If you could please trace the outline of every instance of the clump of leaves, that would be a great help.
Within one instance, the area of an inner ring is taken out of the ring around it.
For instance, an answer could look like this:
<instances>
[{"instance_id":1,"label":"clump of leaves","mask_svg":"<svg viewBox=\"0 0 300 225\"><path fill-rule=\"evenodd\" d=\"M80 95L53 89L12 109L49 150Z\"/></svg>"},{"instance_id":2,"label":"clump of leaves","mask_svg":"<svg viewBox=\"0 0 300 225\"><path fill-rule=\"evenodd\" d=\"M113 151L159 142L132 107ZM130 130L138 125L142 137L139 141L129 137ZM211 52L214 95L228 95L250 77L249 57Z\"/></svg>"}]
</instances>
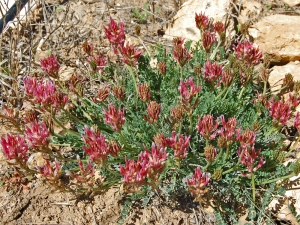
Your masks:
<instances>
[{"instance_id":1,"label":"clump of leaves","mask_svg":"<svg viewBox=\"0 0 300 225\"><path fill-rule=\"evenodd\" d=\"M157 193L171 200L179 193L190 193L197 202L209 197L213 200L218 221L236 222L235 206L240 205L249 210L248 218L253 221L264 221L263 215L255 210L260 207L266 207L271 198L267 190L279 195L280 183L274 185L277 181L282 181L298 173L297 164L283 165L283 159L289 156L294 147L288 152L284 152L283 136L280 131L293 116L300 99L297 93L291 93L287 99L282 99L272 95L266 88L268 79L268 63L262 63L262 52L246 39L233 46L233 52L226 59L223 46L225 34L225 28L222 22L210 23L208 17L201 13L196 15L196 24L201 32L201 38L192 49L190 43L181 38L175 38L172 52L167 52L159 43L154 50L154 56L158 62L157 68L150 67L150 56L125 42L124 22L118 23L112 19L104 29L119 63L112 63L104 56L96 54L92 43L83 43L83 48L90 66L90 73L99 89L95 94L88 89L89 78L73 75L67 85L60 80L58 62L53 55L41 62L42 69L47 73L41 77L28 77L24 79L25 98L34 105L34 110L28 111L23 118L18 118L9 107L3 116L15 126L20 134L1 137L1 143L9 164L25 175L40 173L50 185L61 191L100 193L111 186L122 183L128 196L144 199L145 204L150 201L149 197ZM28 159L37 152L41 152L45 157L45 166L34 169L28 167ZM131 204L129 200L123 208L121 221L126 215ZM72 151L67 154L56 146L72 146ZM295 127L300 129L299 114L296 114ZM53 129L54 125L61 127L63 132L58 133ZM95 171L99 172L101 179L95 180ZM286 89L290 82L284 82L282 89ZM66 120L71 124L71 128L66 128Z\"/></svg>"}]
</instances>

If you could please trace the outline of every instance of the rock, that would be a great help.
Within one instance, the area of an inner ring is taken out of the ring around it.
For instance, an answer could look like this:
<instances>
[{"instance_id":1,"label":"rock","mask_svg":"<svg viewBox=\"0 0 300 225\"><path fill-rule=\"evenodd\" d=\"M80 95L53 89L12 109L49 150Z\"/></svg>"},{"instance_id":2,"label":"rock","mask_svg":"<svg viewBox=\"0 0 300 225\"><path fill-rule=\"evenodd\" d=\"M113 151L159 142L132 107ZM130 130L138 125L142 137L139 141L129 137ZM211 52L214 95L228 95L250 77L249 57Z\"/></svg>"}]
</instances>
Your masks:
<instances>
[{"instance_id":1,"label":"rock","mask_svg":"<svg viewBox=\"0 0 300 225\"><path fill-rule=\"evenodd\" d=\"M300 0L282 0L282 2L283 2L291 7L293 7L297 5L300 5Z\"/></svg>"},{"instance_id":2,"label":"rock","mask_svg":"<svg viewBox=\"0 0 300 225\"><path fill-rule=\"evenodd\" d=\"M226 22L226 16L228 11L229 13L230 5L230 0L217 0L213 1L209 0L201 0L203 1L195 0L190 0L185 2L175 16L173 20L174 22L173 24L168 26L165 33L164 38L171 39L175 37L183 37L189 40L198 41L200 38L200 32L197 28L195 22L195 13L203 13L207 16L214 19L215 22L218 21Z\"/></svg>"},{"instance_id":3,"label":"rock","mask_svg":"<svg viewBox=\"0 0 300 225\"><path fill-rule=\"evenodd\" d=\"M243 1L242 5L242 9L240 14L238 18L239 19L239 23L243 24L249 21L249 20L253 20L257 19L260 15L260 12L261 14L263 8L261 3L258 2L253 0L249 0L247 1Z\"/></svg>"},{"instance_id":4,"label":"rock","mask_svg":"<svg viewBox=\"0 0 300 225\"><path fill-rule=\"evenodd\" d=\"M261 20L248 29L249 35L253 37L254 41L264 53L275 54L281 57L281 62L287 62L291 61L300 60L300 35L299 24L300 16L294 16L280 15L278 14L265 17Z\"/></svg>"},{"instance_id":5,"label":"rock","mask_svg":"<svg viewBox=\"0 0 300 225\"><path fill-rule=\"evenodd\" d=\"M289 73L293 75L294 79L294 81L300 81L300 62L298 61L294 61L296 62L291 62L283 66L274 66L272 69L271 74L270 72L269 82L271 89L274 93L280 88L283 82L284 81L282 81L286 74Z\"/></svg>"}]
</instances>

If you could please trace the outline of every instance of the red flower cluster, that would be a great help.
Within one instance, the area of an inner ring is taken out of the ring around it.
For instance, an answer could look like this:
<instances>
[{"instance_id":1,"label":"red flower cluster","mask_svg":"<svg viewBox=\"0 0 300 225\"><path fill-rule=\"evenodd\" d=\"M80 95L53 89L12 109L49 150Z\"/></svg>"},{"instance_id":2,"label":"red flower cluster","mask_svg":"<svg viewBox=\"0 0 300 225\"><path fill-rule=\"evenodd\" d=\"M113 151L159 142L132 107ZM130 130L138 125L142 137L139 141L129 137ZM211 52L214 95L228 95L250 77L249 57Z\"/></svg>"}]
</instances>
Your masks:
<instances>
[{"instance_id":1,"label":"red flower cluster","mask_svg":"<svg viewBox=\"0 0 300 225\"><path fill-rule=\"evenodd\" d=\"M113 130L118 132L120 131L122 127L125 122L125 110L124 108L120 109L117 109L116 106L111 103L111 104L108 105L108 110L103 109L105 117L105 122L110 125L112 126Z\"/></svg>"},{"instance_id":2,"label":"red flower cluster","mask_svg":"<svg viewBox=\"0 0 300 225\"><path fill-rule=\"evenodd\" d=\"M158 177L165 167L165 162L167 158L166 148L157 146L155 146L155 143L152 143L151 154L145 147L145 151L139 154L137 162L133 160L125 160L125 167L122 165L120 165L120 173L123 175L125 183L129 185L142 186L140 185L146 184L146 177L150 178L152 183L156 183Z\"/></svg>"},{"instance_id":3,"label":"red flower cluster","mask_svg":"<svg viewBox=\"0 0 300 225\"><path fill-rule=\"evenodd\" d=\"M274 98L271 98L268 102L268 107L270 115L273 119L275 121L280 125L285 125L289 119L291 115L292 111L292 105L288 103L284 102L284 100L280 100L274 101Z\"/></svg>"},{"instance_id":4,"label":"red flower cluster","mask_svg":"<svg viewBox=\"0 0 300 225\"><path fill-rule=\"evenodd\" d=\"M115 22L112 18L110 18L110 22L107 27L104 26L105 33L116 55L119 52L116 50L123 46L125 42L125 38L124 23L121 21L119 24Z\"/></svg>"},{"instance_id":5,"label":"red flower cluster","mask_svg":"<svg viewBox=\"0 0 300 225\"><path fill-rule=\"evenodd\" d=\"M183 67L191 57L190 53L189 53L187 48L184 45L184 39L182 38L175 38L173 41L174 45L173 52L174 57L177 61L180 66Z\"/></svg>"},{"instance_id":6,"label":"red flower cluster","mask_svg":"<svg viewBox=\"0 0 300 225\"><path fill-rule=\"evenodd\" d=\"M145 83L141 84L140 83L138 87L139 95L140 97L143 102L147 102L150 101L150 92L149 85Z\"/></svg>"},{"instance_id":7,"label":"red flower cluster","mask_svg":"<svg viewBox=\"0 0 300 225\"><path fill-rule=\"evenodd\" d=\"M155 124L157 122L161 109L161 105L159 104L155 101L151 101L148 105L147 109L148 115L148 117L144 116L144 119L148 122L152 124Z\"/></svg>"},{"instance_id":8,"label":"red flower cluster","mask_svg":"<svg viewBox=\"0 0 300 225\"><path fill-rule=\"evenodd\" d=\"M233 46L235 53L236 58L241 61L245 63L248 66L254 66L259 64L262 57L262 52L259 51L259 49L254 47L252 43L251 43L246 39L242 42L238 42L238 44L237 46Z\"/></svg>"},{"instance_id":9,"label":"red flower cluster","mask_svg":"<svg viewBox=\"0 0 300 225\"><path fill-rule=\"evenodd\" d=\"M104 164L107 159L109 153L110 154L116 157L120 149L116 142L112 145L111 146L108 142L107 144L106 136L98 131L96 133L93 129L89 129L87 126L84 127L85 135L83 138L84 143L88 146L83 146L84 151L90 156L90 160L96 163Z\"/></svg>"},{"instance_id":10,"label":"red flower cluster","mask_svg":"<svg viewBox=\"0 0 300 225\"><path fill-rule=\"evenodd\" d=\"M55 56L53 54L51 55L41 60L40 59L40 64L43 70L50 76L54 78L58 78L59 77L58 72L60 68L60 66Z\"/></svg>"},{"instance_id":11,"label":"red flower cluster","mask_svg":"<svg viewBox=\"0 0 300 225\"><path fill-rule=\"evenodd\" d=\"M88 162L86 166L86 168L84 168L83 164L79 156L77 154L77 158L79 169L80 169L79 174L76 174L69 171L66 171L66 174L73 178L77 181L77 184L85 185L86 184L91 187L92 187L94 183L94 179L95 171L91 163Z\"/></svg>"},{"instance_id":12,"label":"red flower cluster","mask_svg":"<svg viewBox=\"0 0 300 225\"><path fill-rule=\"evenodd\" d=\"M27 77L23 79L25 92L31 100L35 103L41 104L41 106L46 107L52 107L56 109L64 107L64 106L68 100L68 96L63 94L62 93L57 91L56 87L54 82L47 80L49 81L40 81L39 83L35 77Z\"/></svg>"},{"instance_id":13,"label":"red flower cluster","mask_svg":"<svg viewBox=\"0 0 300 225\"><path fill-rule=\"evenodd\" d=\"M193 176L189 180L188 177L186 181L189 188L189 192L199 198L207 192L207 189L205 189L210 180L209 177L208 173L202 173L200 167L196 167Z\"/></svg>"},{"instance_id":14,"label":"red flower cluster","mask_svg":"<svg viewBox=\"0 0 300 225\"><path fill-rule=\"evenodd\" d=\"M217 129L219 125L218 121L214 122L214 118L213 115L209 115L207 114L203 116L202 119L199 116L198 122L197 129L200 134L205 138L208 140L208 139L212 140L215 139L217 133L216 130Z\"/></svg>"},{"instance_id":15,"label":"red flower cluster","mask_svg":"<svg viewBox=\"0 0 300 225\"><path fill-rule=\"evenodd\" d=\"M174 157L179 160L184 158L187 157L187 149L189 148L190 138L192 136L185 137L181 134L178 134L176 135L175 131L172 131L172 137L168 138L167 139L167 145L173 149L174 151Z\"/></svg>"},{"instance_id":16,"label":"red flower cluster","mask_svg":"<svg viewBox=\"0 0 300 225\"><path fill-rule=\"evenodd\" d=\"M212 63L212 62L208 60L204 65L204 80L205 80L210 83L213 84L221 78L223 73L222 66L223 65L220 65L216 62Z\"/></svg>"},{"instance_id":17,"label":"red flower cluster","mask_svg":"<svg viewBox=\"0 0 300 225\"><path fill-rule=\"evenodd\" d=\"M45 165L41 167L37 167L38 171L51 183L56 183L62 174L62 168L57 160L55 158L55 169L53 170L52 166L51 166L49 161L47 159Z\"/></svg>"},{"instance_id":18,"label":"red flower cluster","mask_svg":"<svg viewBox=\"0 0 300 225\"><path fill-rule=\"evenodd\" d=\"M28 156L27 157L28 146L24 137L24 136L17 135L19 136L15 136L8 134L6 139L2 137L1 138L1 143L4 155L5 155L8 160L15 160L15 162L11 162L11 163L15 163L19 164L22 167L26 167Z\"/></svg>"},{"instance_id":19,"label":"red flower cluster","mask_svg":"<svg viewBox=\"0 0 300 225\"><path fill-rule=\"evenodd\" d=\"M241 163L245 165L247 168L249 173L252 173L256 171L260 168L262 167L265 162L263 160L263 156L261 156L257 165L255 167L256 161L256 160L259 156L261 150L260 149L256 151L254 147L254 145L248 146L244 146L246 145L242 146L241 146L238 151L238 156L241 157ZM247 174L243 173L243 176L245 176L249 177L250 174Z\"/></svg>"},{"instance_id":20,"label":"red flower cluster","mask_svg":"<svg viewBox=\"0 0 300 225\"><path fill-rule=\"evenodd\" d=\"M195 18L196 26L199 30L203 31L207 29L209 26L209 19L206 15L201 12L200 14L195 13Z\"/></svg>"},{"instance_id":21,"label":"red flower cluster","mask_svg":"<svg viewBox=\"0 0 300 225\"><path fill-rule=\"evenodd\" d=\"M137 49L133 46L128 44L129 43L125 44L125 39L124 24L125 23L121 22L118 24L111 18L110 17L110 22L107 27L104 26L105 33L113 49L115 54L121 54L122 60L124 63L130 66L136 66L141 55L143 50Z\"/></svg>"},{"instance_id":22,"label":"red flower cluster","mask_svg":"<svg viewBox=\"0 0 300 225\"><path fill-rule=\"evenodd\" d=\"M183 81L182 78L180 82L179 90L181 97L182 102L183 104L187 104L191 103L192 100L195 95L198 94L201 88L201 86L200 84L197 88L194 83L193 77L189 77L187 81Z\"/></svg>"},{"instance_id":23,"label":"red flower cluster","mask_svg":"<svg viewBox=\"0 0 300 225\"><path fill-rule=\"evenodd\" d=\"M25 126L25 135L28 140L33 148L37 148L45 146L45 147L48 146L49 142L50 132L48 128L44 122L38 122L37 121L30 123L30 125L29 126Z\"/></svg>"}]
</instances>

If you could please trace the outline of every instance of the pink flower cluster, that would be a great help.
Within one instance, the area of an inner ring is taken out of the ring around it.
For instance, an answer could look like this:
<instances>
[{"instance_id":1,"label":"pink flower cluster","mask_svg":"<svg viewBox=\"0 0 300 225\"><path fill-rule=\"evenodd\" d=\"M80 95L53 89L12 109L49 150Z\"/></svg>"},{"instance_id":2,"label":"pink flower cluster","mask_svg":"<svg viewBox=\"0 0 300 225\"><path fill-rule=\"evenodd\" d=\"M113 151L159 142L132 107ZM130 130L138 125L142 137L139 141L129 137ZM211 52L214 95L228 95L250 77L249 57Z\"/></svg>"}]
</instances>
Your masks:
<instances>
[{"instance_id":1,"label":"pink flower cluster","mask_svg":"<svg viewBox=\"0 0 300 225\"><path fill-rule=\"evenodd\" d=\"M24 85L24 87L26 95L35 103L41 104L41 106L48 108L52 107L56 109L64 107L64 106L68 100L68 96L63 94L62 93L57 91L56 87L54 82L47 80L49 81L37 81L36 77L27 77L23 79Z\"/></svg>"},{"instance_id":2,"label":"pink flower cluster","mask_svg":"<svg viewBox=\"0 0 300 225\"><path fill-rule=\"evenodd\" d=\"M152 184L157 182L158 177L165 167L165 162L167 158L166 148L157 146L152 142L151 153L145 147L145 151L139 154L137 162L131 159L129 160L125 160L125 166L120 165L120 173L123 175L125 184L131 185L140 186L147 183L146 180L147 176L150 179Z\"/></svg>"},{"instance_id":3,"label":"pink flower cluster","mask_svg":"<svg viewBox=\"0 0 300 225\"><path fill-rule=\"evenodd\" d=\"M173 41L174 45L173 52L174 57L180 66L183 67L191 57L190 53L189 53L187 48L184 45L184 39L182 38L175 38Z\"/></svg>"},{"instance_id":4,"label":"pink flower cluster","mask_svg":"<svg viewBox=\"0 0 300 225\"><path fill-rule=\"evenodd\" d=\"M122 127L125 122L125 109L123 108L117 109L117 107L111 103L111 104L108 105L108 110L103 109L105 117L105 122L110 125L112 126L113 130L118 132L120 131Z\"/></svg>"},{"instance_id":5,"label":"pink flower cluster","mask_svg":"<svg viewBox=\"0 0 300 225\"><path fill-rule=\"evenodd\" d=\"M20 166L25 168L27 163L28 157L27 153L29 148L24 136L7 134L6 139L2 137L1 138L1 143L4 155L5 155L8 160L12 160L16 161L10 163L16 164L15 163L20 165Z\"/></svg>"},{"instance_id":6,"label":"pink flower cluster","mask_svg":"<svg viewBox=\"0 0 300 225\"><path fill-rule=\"evenodd\" d=\"M273 119L274 121L280 125L285 125L291 116L292 110L292 105L287 102L284 102L284 100L279 100L275 101L274 98L271 98L268 102L268 107L270 115Z\"/></svg>"},{"instance_id":7,"label":"pink flower cluster","mask_svg":"<svg viewBox=\"0 0 300 225\"><path fill-rule=\"evenodd\" d=\"M36 121L31 123L30 122L29 126L25 126L25 135L27 139L31 145L31 147L36 148L48 146L49 142L50 132L48 128L44 122L38 122Z\"/></svg>"},{"instance_id":8,"label":"pink flower cluster","mask_svg":"<svg viewBox=\"0 0 300 225\"><path fill-rule=\"evenodd\" d=\"M84 137L83 135L83 140L86 145L87 146L83 146L84 151L90 156L90 160L96 163L104 164L107 159L109 153L115 157L118 153L120 149L118 145L117 144L111 145L107 142L106 137L105 135L100 133L99 131L95 132L94 130L89 128L86 126L84 127L85 135Z\"/></svg>"},{"instance_id":9,"label":"pink flower cluster","mask_svg":"<svg viewBox=\"0 0 300 225\"><path fill-rule=\"evenodd\" d=\"M196 87L194 83L193 77L189 77L187 81L183 81L181 78L180 82L179 91L181 96L181 100L183 104L187 104L191 103L192 100L194 96L200 92L201 86L202 85L200 85Z\"/></svg>"},{"instance_id":10,"label":"pink flower cluster","mask_svg":"<svg viewBox=\"0 0 300 225\"><path fill-rule=\"evenodd\" d=\"M258 48L254 47L255 46L246 39L244 41L240 42L238 42L237 46L234 46L233 48L237 59L243 62L248 66L254 66L259 64L262 57L262 52L260 52Z\"/></svg>"},{"instance_id":11,"label":"pink flower cluster","mask_svg":"<svg viewBox=\"0 0 300 225\"><path fill-rule=\"evenodd\" d=\"M107 27L104 26L105 33L113 49L115 54L121 54L122 60L124 63L130 66L135 67L137 64L140 57L142 53L142 50L138 49L131 45L127 44L125 44L125 37L124 24L122 21L118 24L111 18L110 17L110 22Z\"/></svg>"},{"instance_id":12,"label":"pink flower cluster","mask_svg":"<svg viewBox=\"0 0 300 225\"><path fill-rule=\"evenodd\" d=\"M44 71L50 76L54 78L58 78L59 77L58 72L60 68L60 66L55 56L53 54L41 60L40 61L41 66Z\"/></svg>"},{"instance_id":13,"label":"pink flower cluster","mask_svg":"<svg viewBox=\"0 0 300 225\"><path fill-rule=\"evenodd\" d=\"M144 119L148 122L152 124L155 124L157 122L159 115L161 111L161 105L155 101L151 101L148 105L147 107L148 117L144 116Z\"/></svg>"},{"instance_id":14,"label":"pink flower cluster","mask_svg":"<svg viewBox=\"0 0 300 225\"><path fill-rule=\"evenodd\" d=\"M221 78L223 73L222 66L223 65L220 65L216 62L212 63L212 62L208 60L204 65L204 80L212 84L213 84Z\"/></svg>"},{"instance_id":15,"label":"pink flower cluster","mask_svg":"<svg viewBox=\"0 0 300 225\"><path fill-rule=\"evenodd\" d=\"M246 166L248 170L249 173L253 173L257 171L258 169L262 167L265 162L264 160L263 162L263 156L260 157L259 160L258 164L255 166L257 160L259 156L261 150L255 150L254 145L247 145L249 146L243 145L245 146L241 146L238 151L238 156L241 157L241 158L240 162ZM249 177L250 174L243 173L243 176L245 176Z\"/></svg>"},{"instance_id":16,"label":"pink flower cluster","mask_svg":"<svg viewBox=\"0 0 300 225\"><path fill-rule=\"evenodd\" d=\"M174 150L174 157L178 160L180 160L186 157L187 157L187 149L189 148L190 138L191 136L186 137L181 134L176 134L175 131L172 131L172 136L166 140L168 146Z\"/></svg>"},{"instance_id":17,"label":"pink flower cluster","mask_svg":"<svg viewBox=\"0 0 300 225\"><path fill-rule=\"evenodd\" d=\"M89 56L87 60L90 65L93 72L93 73L102 72L104 68L107 64L107 62L106 57L99 55L95 56Z\"/></svg>"},{"instance_id":18,"label":"pink flower cluster","mask_svg":"<svg viewBox=\"0 0 300 225\"><path fill-rule=\"evenodd\" d=\"M202 120L199 116L198 122L197 129L200 134L206 139L208 140L208 139L212 140L215 139L217 133L216 131L219 125L218 121L214 122L214 118L213 115L207 115L209 114L202 116Z\"/></svg>"},{"instance_id":19,"label":"pink flower cluster","mask_svg":"<svg viewBox=\"0 0 300 225\"><path fill-rule=\"evenodd\" d=\"M199 198L204 195L207 191L206 187L210 180L208 173L202 173L201 169L198 167L196 167L193 176L189 180L188 177L186 181L189 188L189 192L195 196Z\"/></svg>"},{"instance_id":20,"label":"pink flower cluster","mask_svg":"<svg viewBox=\"0 0 300 225\"><path fill-rule=\"evenodd\" d=\"M45 165L41 167L37 167L38 171L51 183L57 183L58 180L62 174L62 168L57 160L55 159L55 167L54 171L49 161L47 159Z\"/></svg>"}]
</instances>

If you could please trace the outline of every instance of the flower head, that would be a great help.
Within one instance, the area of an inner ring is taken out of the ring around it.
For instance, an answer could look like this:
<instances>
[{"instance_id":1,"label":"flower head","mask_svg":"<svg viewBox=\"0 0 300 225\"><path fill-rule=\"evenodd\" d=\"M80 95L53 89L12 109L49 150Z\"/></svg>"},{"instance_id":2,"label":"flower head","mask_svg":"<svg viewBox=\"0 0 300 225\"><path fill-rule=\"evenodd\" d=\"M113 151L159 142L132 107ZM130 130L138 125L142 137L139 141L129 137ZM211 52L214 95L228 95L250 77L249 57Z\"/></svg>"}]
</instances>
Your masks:
<instances>
[{"instance_id":1,"label":"flower head","mask_svg":"<svg viewBox=\"0 0 300 225\"><path fill-rule=\"evenodd\" d=\"M125 101L124 100L126 97L126 91L124 87L120 85L117 85L113 87L112 91L114 96L121 101Z\"/></svg>"},{"instance_id":2,"label":"flower head","mask_svg":"<svg viewBox=\"0 0 300 225\"><path fill-rule=\"evenodd\" d=\"M38 171L51 183L53 182L57 182L57 181L60 177L62 173L62 168L57 160L55 158L55 169L53 169L49 161L47 159L45 165L41 167L37 167Z\"/></svg>"},{"instance_id":3,"label":"flower head","mask_svg":"<svg viewBox=\"0 0 300 225\"><path fill-rule=\"evenodd\" d=\"M28 140L33 148L46 147L48 146L49 142L50 132L48 128L44 122L38 122L37 121L30 123L29 126L25 126L25 135Z\"/></svg>"},{"instance_id":4,"label":"flower head","mask_svg":"<svg viewBox=\"0 0 300 225\"><path fill-rule=\"evenodd\" d=\"M188 177L186 181L189 188L189 192L196 196L198 198L199 198L204 195L207 191L207 189L205 189L210 180L208 173L202 173L200 167L196 167L193 176L189 180Z\"/></svg>"},{"instance_id":5,"label":"flower head","mask_svg":"<svg viewBox=\"0 0 300 225\"><path fill-rule=\"evenodd\" d=\"M124 46L120 47L122 56L122 61L126 64L132 67L135 67L138 63L138 61L142 53L143 53L141 49L138 49L133 46L126 43Z\"/></svg>"},{"instance_id":6,"label":"flower head","mask_svg":"<svg viewBox=\"0 0 300 225\"><path fill-rule=\"evenodd\" d=\"M256 171L261 167L262 167L265 162L263 160L263 156L260 157L258 162L256 166L256 162L259 156L261 150L255 150L254 145L250 146L245 146L245 145L241 147L240 147L238 151L238 156L241 157L241 163L245 165L247 168L249 173L252 173ZM243 174L244 176L248 176L247 174Z\"/></svg>"},{"instance_id":7,"label":"flower head","mask_svg":"<svg viewBox=\"0 0 300 225\"><path fill-rule=\"evenodd\" d=\"M157 65L158 68L161 74L164 75L166 74L166 63L164 62L159 62Z\"/></svg>"},{"instance_id":8,"label":"flower head","mask_svg":"<svg viewBox=\"0 0 300 225\"><path fill-rule=\"evenodd\" d=\"M212 63L212 62L208 60L204 65L204 80L212 84L216 81L221 77L223 73L222 69L222 65L220 65L216 62Z\"/></svg>"},{"instance_id":9,"label":"flower head","mask_svg":"<svg viewBox=\"0 0 300 225\"><path fill-rule=\"evenodd\" d=\"M174 42L174 44L173 53L174 57L180 66L183 67L191 57L190 53L189 53L187 48L183 45L184 41L184 39L180 38L175 38L173 42Z\"/></svg>"},{"instance_id":10,"label":"flower head","mask_svg":"<svg viewBox=\"0 0 300 225\"><path fill-rule=\"evenodd\" d=\"M108 124L112 126L113 130L118 132L120 131L122 127L125 122L125 109L123 108L117 109L116 106L111 103L111 104L108 105L108 110L105 110L104 108L105 122Z\"/></svg>"},{"instance_id":11,"label":"flower head","mask_svg":"<svg viewBox=\"0 0 300 225\"><path fill-rule=\"evenodd\" d=\"M202 118L202 120L199 116L197 128L198 131L204 138L212 140L215 138L216 134L216 130L219 125L218 121L215 121L214 123L214 119L213 115L205 114Z\"/></svg>"},{"instance_id":12,"label":"flower head","mask_svg":"<svg viewBox=\"0 0 300 225\"><path fill-rule=\"evenodd\" d=\"M237 123L236 118L229 118L227 122L226 121L223 115L219 118L221 119L222 127L218 132L219 136L223 137L226 141L233 141L233 138L236 133L236 127Z\"/></svg>"},{"instance_id":13,"label":"flower head","mask_svg":"<svg viewBox=\"0 0 300 225\"><path fill-rule=\"evenodd\" d=\"M237 135L236 140L240 142L241 146L243 146L254 145L256 136L256 133L253 131L252 131L248 128L241 133L239 128L236 133Z\"/></svg>"},{"instance_id":14,"label":"flower head","mask_svg":"<svg viewBox=\"0 0 300 225\"><path fill-rule=\"evenodd\" d=\"M187 157L187 150L189 146L191 136L186 137L181 134L178 134L176 135L175 131L172 131L172 137L168 138L167 141L169 147L171 147L174 151L174 157L179 160L184 158Z\"/></svg>"},{"instance_id":15,"label":"flower head","mask_svg":"<svg viewBox=\"0 0 300 225\"><path fill-rule=\"evenodd\" d=\"M107 86L103 86L105 87L100 88L97 94L97 96L95 96L93 100L95 101L93 102L102 102L106 100L110 92L110 90Z\"/></svg>"},{"instance_id":16,"label":"flower head","mask_svg":"<svg viewBox=\"0 0 300 225\"><path fill-rule=\"evenodd\" d=\"M224 22L218 21L213 25L215 31L221 36L225 31L225 27L223 23Z\"/></svg>"},{"instance_id":17,"label":"flower head","mask_svg":"<svg viewBox=\"0 0 300 225\"><path fill-rule=\"evenodd\" d=\"M54 78L58 78L58 72L60 68L60 66L55 56L53 54L41 60L40 61L41 66L44 71L50 76Z\"/></svg>"},{"instance_id":18,"label":"flower head","mask_svg":"<svg viewBox=\"0 0 300 225\"><path fill-rule=\"evenodd\" d=\"M238 42L238 45L233 47L235 52L236 58L241 61L245 63L248 66L254 66L259 64L262 57L262 52L259 51L259 49L254 47L252 43L251 43L246 39L242 42Z\"/></svg>"},{"instance_id":19,"label":"flower head","mask_svg":"<svg viewBox=\"0 0 300 225\"><path fill-rule=\"evenodd\" d=\"M138 88L139 94L140 97L143 102L147 102L150 101L150 88L149 88L150 86L148 84L144 83L143 84L139 84Z\"/></svg>"},{"instance_id":20,"label":"flower head","mask_svg":"<svg viewBox=\"0 0 300 225\"><path fill-rule=\"evenodd\" d=\"M104 25L104 30L107 38L112 46L115 53L115 54L119 53L117 51L117 49L123 46L125 42L125 38L124 23L121 21L119 24L116 22L111 18L110 17L110 22L107 26L106 28Z\"/></svg>"},{"instance_id":21,"label":"flower head","mask_svg":"<svg viewBox=\"0 0 300 225\"><path fill-rule=\"evenodd\" d=\"M148 115L148 117L144 116L144 119L148 122L152 124L156 123L158 119L161 109L161 105L159 104L155 101L151 101L148 105L147 109Z\"/></svg>"},{"instance_id":22,"label":"flower head","mask_svg":"<svg viewBox=\"0 0 300 225\"><path fill-rule=\"evenodd\" d=\"M108 155L110 152L108 146L106 142L106 136L98 131L94 131L86 126L84 127L85 135L84 137L83 135L83 140L86 145L87 146L83 146L84 151L89 155L90 160L96 163L104 164L107 159Z\"/></svg>"},{"instance_id":23,"label":"flower head","mask_svg":"<svg viewBox=\"0 0 300 225\"><path fill-rule=\"evenodd\" d=\"M208 52L209 52L211 48L214 43L216 38L214 33L210 32L211 31L207 31L203 33L202 38L202 42L203 46L207 53Z\"/></svg>"},{"instance_id":24,"label":"flower head","mask_svg":"<svg viewBox=\"0 0 300 225\"><path fill-rule=\"evenodd\" d=\"M209 25L209 19L206 15L201 12L202 13L196 14L198 13L195 13L195 17L196 27L200 30L202 31L207 29Z\"/></svg>"},{"instance_id":25,"label":"flower head","mask_svg":"<svg viewBox=\"0 0 300 225\"><path fill-rule=\"evenodd\" d=\"M274 98L271 98L268 102L268 107L270 115L273 119L274 121L280 125L285 125L289 119L291 115L292 105L288 103L286 103L282 100L280 100L274 101Z\"/></svg>"},{"instance_id":26,"label":"flower head","mask_svg":"<svg viewBox=\"0 0 300 225\"><path fill-rule=\"evenodd\" d=\"M90 56L94 55L93 54L93 50L94 48L92 43L85 42L82 44L82 48L85 53Z\"/></svg>"},{"instance_id":27,"label":"flower head","mask_svg":"<svg viewBox=\"0 0 300 225\"><path fill-rule=\"evenodd\" d=\"M135 161L131 159L127 160L125 158L125 166L121 165L120 166L120 172L124 179L125 184L130 185L140 186L144 184L145 184L148 170L147 165L146 167L147 162L143 162L139 161L135 162Z\"/></svg>"},{"instance_id":28,"label":"flower head","mask_svg":"<svg viewBox=\"0 0 300 225\"><path fill-rule=\"evenodd\" d=\"M181 78L179 90L181 97L182 103L185 104L191 103L192 100L195 95L198 94L201 88L201 86L196 87L193 80L193 77L189 77L187 81L183 81Z\"/></svg>"},{"instance_id":29,"label":"flower head","mask_svg":"<svg viewBox=\"0 0 300 225\"><path fill-rule=\"evenodd\" d=\"M28 148L28 146L26 142L24 137L19 135L18 136L14 136L10 134L7 134L6 138L1 137L1 143L4 155L5 155L8 160L14 160L23 167L26 167L26 163L28 158L27 154Z\"/></svg>"},{"instance_id":30,"label":"flower head","mask_svg":"<svg viewBox=\"0 0 300 225\"><path fill-rule=\"evenodd\" d=\"M209 145L205 147L204 150L204 154L205 156L207 161L209 162L213 162L217 155L217 152L216 148L211 145Z\"/></svg>"},{"instance_id":31,"label":"flower head","mask_svg":"<svg viewBox=\"0 0 300 225\"><path fill-rule=\"evenodd\" d=\"M99 55L97 56L90 56L87 60L89 63L93 72L93 73L102 72L104 68L107 64L107 62L106 57Z\"/></svg>"}]
</instances>

